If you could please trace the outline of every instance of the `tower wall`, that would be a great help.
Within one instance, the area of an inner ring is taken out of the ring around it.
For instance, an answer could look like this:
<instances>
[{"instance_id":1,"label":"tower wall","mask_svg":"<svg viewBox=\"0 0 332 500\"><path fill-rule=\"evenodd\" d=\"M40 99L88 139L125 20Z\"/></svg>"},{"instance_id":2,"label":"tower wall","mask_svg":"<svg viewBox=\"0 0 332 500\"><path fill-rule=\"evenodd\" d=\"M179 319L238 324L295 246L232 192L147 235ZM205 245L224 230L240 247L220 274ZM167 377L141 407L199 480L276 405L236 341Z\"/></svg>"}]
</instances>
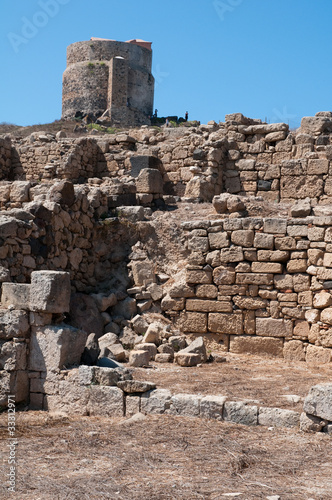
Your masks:
<instances>
[{"instance_id":1,"label":"tower wall","mask_svg":"<svg viewBox=\"0 0 332 500\"><path fill-rule=\"evenodd\" d=\"M78 111L84 114L91 113L97 117L108 110L111 121L118 125L132 125L149 124L149 118L153 111L154 87L154 79L151 73L152 57L152 51L147 48L132 43L103 40L93 40L71 44L67 50L67 67L63 76L63 89L62 118L73 118Z\"/></svg>"}]
</instances>

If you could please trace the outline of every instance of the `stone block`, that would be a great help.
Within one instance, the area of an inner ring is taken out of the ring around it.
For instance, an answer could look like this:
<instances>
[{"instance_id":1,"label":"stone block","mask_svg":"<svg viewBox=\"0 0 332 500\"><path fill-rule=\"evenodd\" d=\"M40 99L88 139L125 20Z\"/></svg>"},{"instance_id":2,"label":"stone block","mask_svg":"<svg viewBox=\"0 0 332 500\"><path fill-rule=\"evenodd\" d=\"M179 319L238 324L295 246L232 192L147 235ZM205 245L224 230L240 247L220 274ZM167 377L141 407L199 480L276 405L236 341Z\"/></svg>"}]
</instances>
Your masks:
<instances>
[{"instance_id":1,"label":"stone block","mask_svg":"<svg viewBox=\"0 0 332 500\"><path fill-rule=\"evenodd\" d=\"M266 337L283 337L288 338L292 336L293 330L292 321L290 320L279 319L269 318L256 318L256 335Z\"/></svg>"},{"instance_id":2,"label":"stone block","mask_svg":"<svg viewBox=\"0 0 332 500\"><path fill-rule=\"evenodd\" d=\"M177 353L175 353L174 359L177 364L183 367L187 367L196 366L200 363L201 363L201 358L200 354L190 353L180 351Z\"/></svg>"},{"instance_id":3,"label":"stone block","mask_svg":"<svg viewBox=\"0 0 332 500\"><path fill-rule=\"evenodd\" d=\"M332 352L332 350L327 348L322 347L313 345L308 345L307 348L306 357L306 361L314 365L326 364L331 362Z\"/></svg>"},{"instance_id":4,"label":"stone block","mask_svg":"<svg viewBox=\"0 0 332 500\"><path fill-rule=\"evenodd\" d=\"M213 396L209 395L211 396L206 396L201 399L200 404L200 418L212 419L220 421L223 420L223 407L227 397L221 396Z\"/></svg>"},{"instance_id":5,"label":"stone block","mask_svg":"<svg viewBox=\"0 0 332 500\"><path fill-rule=\"evenodd\" d=\"M146 168L141 170L136 180L136 188L138 193L142 193L161 194L163 193L163 181L161 173L156 169Z\"/></svg>"},{"instance_id":6,"label":"stone block","mask_svg":"<svg viewBox=\"0 0 332 500\"><path fill-rule=\"evenodd\" d=\"M328 330L327 330L324 329L320 330L318 338L319 342L319 344L323 347L332 348L332 329L328 329Z\"/></svg>"},{"instance_id":7,"label":"stone block","mask_svg":"<svg viewBox=\"0 0 332 500\"><path fill-rule=\"evenodd\" d=\"M155 282L154 263L147 261L132 261L132 269L135 286L141 286L149 284Z\"/></svg>"},{"instance_id":8,"label":"stone block","mask_svg":"<svg viewBox=\"0 0 332 500\"><path fill-rule=\"evenodd\" d=\"M150 358L150 354L149 351L141 350L130 351L129 362L130 367L131 366L138 367L148 366Z\"/></svg>"},{"instance_id":9,"label":"stone block","mask_svg":"<svg viewBox=\"0 0 332 500\"><path fill-rule=\"evenodd\" d=\"M70 297L71 293L70 276L68 272L52 271L35 271L31 273L30 304L30 310L33 311L53 313L60 313L69 312L70 308Z\"/></svg>"},{"instance_id":10,"label":"stone block","mask_svg":"<svg viewBox=\"0 0 332 500\"><path fill-rule=\"evenodd\" d=\"M153 343L140 343L135 345L135 349L138 351L147 351L149 354L149 360L153 360L155 357L157 353L157 348L155 344Z\"/></svg>"},{"instance_id":11,"label":"stone block","mask_svg":"<svg viewBox=\"0 0 332 500\"><path fill-rule=\"evenodd\" d=\"M29 324L28 315L26 311L20 310L14 310L0 309L0 339L11 339L15 337L20 338L26 338L29 333Z\"/></svg>"},{"instance_id":12,"label":"stone block","mask_svg":"<svg viewBox=\"0 0 332 500\"><path fill-rule=\"evenodd\" d=\"M219 232L217 233L209 233L208 237L209 241L210 248L211 250L224 248L229 246L229 240L228 236L226 232Z\"/></svg>"},{"instance_id":13,"label":"stone block","mask_svg":"<svg viewBox=\"0 0 332 500\"><path fill-rule=\"evenodd\" d=\"M254 231L250 230L236 230L238 231L233 231L231 234L231 240L233 244L240 246L247 247L251 247L253 246L254 236Z\"/></svg>"},{"instance_id":14,"label":"stone block","mask_svg":"<svg viewBox=\"0 0 332 500\"><path fill-rule=\"evenodd\" d=\"M270 250L258 250L257 253L257 260L261 262L286 262L289 258L289 252L287 251L275 250L276 251Z\"/></svg>"},{"instance_id":15,"label":"stone block","mask_svg":"<svg viewBox=\"0 0 332 500\"><path fill-rule=\"evenodd\" d=\"M268 249L273 250L274 244L274 238L272 234L256 233L254 239L253 246L256 248Z\"/></svg>"},{"instance_id":16,"label":"stone block","mask_svg":"<svg viewBox=\"0 0 332 500\"><path fill-rule=\"evenodd\" d=\"M170 408L171 400L172 395L170 391L166 389L156 389L142 394L141 399L141 412L147 414L162 414Z\"/></svg>"},{"instance_id":17,"label":"stone block","mask_svg":"<svg viewBox=\"0 0 332 500\"><path fill-rule=\"evenodd\" d=\"M83 416L88 414L87 406L88 404L90 392L90 388L73 384L71 381L60 381L57 385L57 394L46 394L44 397L44 409L53 412L61 412L69 414L75 414ZM95 388L99 388L97 385Z\"/></svg>"},{"instance_id":18,"label":"stone block","mask_svg":"<svg viewBox=\"0 0 332 500\"><path fill-rule=\"evenodd\" d=\"M286 360L295 361L305 361L306 355L305 357L304 345L302 341L298 340L291 340L293 341L285 342L283 351L283 355Z\"/></svg>"},{"instance_id":19,"label":"stone block","mask_svg":"<svg viewBox=\"0 0 332 500\"><path fill-rule=\"evenodd\" d=\"M279 338L247 336L230 336L230 344L229 351L238 354L269 355L267 356L283 357L283 340Z\"/></svg>"},{"instance_id":20,"label":"stone block","mask_svg":"<svg viewBox=\"0 0 332 500\"><path fill-rule=\"evenodd\" d=\"M253 262L252 265L252 272L255 273L266 273L281 274L283 270L282 264L278 263L270 262Z\"/></svg>"},{"instance_id":21,"label":"stone block","mask_svg":"<svg viewBox=\"0 0 332 500\"><path fill-rule=\"evenodd\" d=\"M87 410L90 416L124 417L124 394L122 390L116 387L96 386L91 386L89 389L89 399L87 405Z\"/></svg>"},{"instance_id":22,"label":"stone block","mask_svg":"<svg viewBox=\"0 0 332 500\"><path fill-rule=\"evenodd\" d=\"M22 370L22 371L26 369L27 359L27 344L24 342L17 342L9 341L1 342L0 340L0 370L13 371Z\"/></svg>"},{"instance_id":23,"label":"stone block","mask_svg":"<svg viewBox=\"0 0 332 500\"><path fill-rule=\"evenodd\" d=\"M185 312L181 314L181 315L178 321L178 326L183 332L194 333L206 333L207 329L207 314L199 312Z\"/></svg>"},{"instance_id":24,"label":"stone block","mask_svg":"<svg viewBox=\"0 0 332 500\"><path fill-rule=\"evenodd\" d=\"M173 361L174 357L169 353L158 353L155 357L155 362L160 363L170 363Z\"/></svg>"},{"instance_id":25,"label":"stone block","mask_svg":"<svg viewBox=\"0 0 332 500\"><path fill-rule=\"evenodd\" d=\"M198 285L196 288L196 297L199 298L213 299L217 298L218 294L218 290L217 286L213 285Z\"/></svg>"},{"instance_id":26,"label":"stone block","mask_svg":"<svg viewBox=\"0 0 332 500\"><path fill-rule=\"evenodd\" d=\"M321 312L320 318L322 322L328 324L328 325L332 325L332 307L328 307L324 309Z\"/></svg>"},{"instance_id":27,"label":"stone block","mask_svg":"<svg viewBox=\"0 0 332 500\"><path fill-rule=\"evenodd\" d=\"M319 175L326 174L328 173L329 165L329 161L326 159L309 159L308 163L307 174L310 175Z\"/></svg>"},{"instance_id":28,"label":"stone block","mask_svg":"<svg viewBox=\"0 0 332 500\"><path fill-rule=\"evenodd\" d=\"M236 278L236 283L239 284L265 285L272 285L273 283L273 274L251 273L237 273Z\"/></svg>"},{"instance_id":29,"label":"stone block","mask_svg":"<svg viewBox=\"0 0 332 500\"><path fill-rule=\"evenodd\" d=\"M171 397L171 404L169 413L173 415L177 415L189 417L195 417L199 416L200 412L200 402L201 398L195 395L189 394L176 394Z\"/></svg>"},{"instance_id":30,"label":"stone block","mask_svg":"<svg viewBox=\"0 0 332 500\"><path fill-rule=\"evenodd\" d=\"M300 413L290 410L276 408L260 407L258 417L258 425L273 427L284 427L289 428L298 427L300 422Z\"/></svg>"},{"instance_id":31,"label":"stone block","mask_svg":"<svg viewBox=\"0 0 332 500\"><path fill-rule=\"evenodd\" d=\"M287 221L288 220L284 219L267 218L264 222L264 233L268 233L281 235L282 234L286 234L287 226Z\"/></svg>"},{"instance_id":32,"label":"stone block","mask_svg":"<svg viewBox=\"0 0 332 500\"><path fill-rule=\"evenodd\" d=\"M229 285L235 283L235 272L234 267L224 266L217 266L213 271L213 282L217 285Z\"/></svg>"},{"instance_id":33,"label":"stone block","mask_svg":"<svg viewBox=\"0 0 332 500\"><path fill-rule=\"evenodd\" d=\"M175 358L177 361L179 353L180 354L197 354L201 357L200 358L198 362L206 362L207 358L207 354L205 344L202 336L198 337L193 341L186 347L178 352Z\"/></svg>"},{"instance_id":34,"label":"stone block","mask_svg":"<svg viewBox=\"0 0 332 500\"><path fill-rule=\"evenodd\" d=\"M206 271L202 269L186 269L186 282L190 284L208 284L212 283L212 275L211 271Z\"/></svg>"},{"instance_id":35,"label":"stone block","mask_svg":"<svg viewBox=\"0 0 332 500\"><path fill-rule=\"evenodd\" d=\"M243 250L242 247L234 246L233 247L227 248L222 248L220 252L220 262L223 263L240 262L244 260Z\"/></svg>"},{"instance_id":36,"label":"stone block","mask_svg":"<svg viewBox=\"0 0 332 500\"><path fill-rule=\"evenodd\" d=\"M187 299L186 304L186 311L213 312L227 312L229 313L233 311L232 306L230 302L222 301L211 300L193 299Z\"/></svg>"},{"instance_id":37,"label":"stone block","mask_svg":"<svg viewBox=\"0 0 332 500\"><path fill-rule=\"evenodd\" d=\"M156 384L149 382L145 381L133 380L122 380L117 383L117 386L124 392L128 394L144 393L152 390L156 388Z\"/></svg>"},{"instance_id":38,"label":"stone block","mask_svg":"<svg viewBox=\"0 0 332 500\"><path fill-rule=\"evenodd\" d=\"M129 394L131 395L126 395L125 400L125 415L126 417L130 417L140 412L140 403L141 399L140 396Z\"/></svg>"},{"instance_id":39,"label":"stone block","mask_svg":"<svg viewBox=\"0 0 332 500\"><path fill-rule=\"evenodd\" d=\"M242 314L230 314L214 313L210 313L208 320L208 330L215 333L233 334L240 335L243 333L243 321Z\"/></svg>"},{"instance_id":40,"label":"stone block","mask_svg":"<svg viewBox=\"0 0 332 500\"><path fill-rule=\"evenodd\" d=\"M87 338L87 333L83 331L67 325L50 326L41 327L32 327L30 344L29 369L35 371L57 371L70 366L79 364L82 354L84 350Z\"/></svg>"},{"instance_id":41,"label":"stone block","mask_svg":"<svg viewBox=\"0 0 332 500\"><path fill-rule=\"evenodd\" d=\"M268 303L265 299L248 297L236 296L233 299L234 304L240 308L240 309L253 310L259 309L263 309L267 307Z\"/></svg>"},{"instance_id":42,"label":"stone block","mask_svg":"<svg viewBox=\"0 0 332 500\"><path fill-rule=\"evenodd\" d=\"M30 285L26 284L9 283L3 282L1 289L1 302L3 307L13 306L17 309L25 310L29 310L30 304Z\"/></svg>"},{"instance_id":43,"label":"stone block","mask_svg":"<svg viewBox=\"0 0 332 500\"><path fill-rule=\"evenodd\" d=\"M332 420L332 383L327 383L325 384L319 384L312 387L311 388L308 395L305 399L303 408L306 413L312 415L316 416L320 418L325 419L331 422Z\"/></svg>"},{"instance_id":44,"label":"stone block","mask_svg":"<svg viewBox=\"0 0 332 500\"><path fill-rule=\"evenodd\" d=\"M223 409L223 420L245 425L253 426L258 424L258 406L248 406L242 402L231 402L225 401Z\"/></svg>"}]
</instances>

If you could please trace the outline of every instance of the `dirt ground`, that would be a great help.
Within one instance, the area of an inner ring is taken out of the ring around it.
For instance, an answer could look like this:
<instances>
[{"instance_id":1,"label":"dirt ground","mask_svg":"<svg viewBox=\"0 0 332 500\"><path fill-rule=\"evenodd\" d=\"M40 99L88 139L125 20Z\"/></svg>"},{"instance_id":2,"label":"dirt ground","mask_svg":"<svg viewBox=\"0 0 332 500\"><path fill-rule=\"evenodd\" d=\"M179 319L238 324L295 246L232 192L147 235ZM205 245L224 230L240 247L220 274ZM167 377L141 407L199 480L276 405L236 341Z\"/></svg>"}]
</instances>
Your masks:
<instances>
[{"instance_id":1,"label":"dirt ground","mask_svg":"<svg viewBox=\"0 0 332 500\"><path fill-rule=\"evenodd\" d=\"M197 367L184 368L174 364L167 364L151 363L151 368L135 368L133 375L135 379L150 381L156 383L158 388L168 388L173 393L187 393L207 395L220 395L234 401L247 401L263 406L284 408L301 412L304 399L313 385L332 381L332 363L325 365L313 366L305 362L286 361L282 359L274 359L255 356L237 355L225 352L226 363L211 363L203 364ZM289 396L298 396L293 399Z\"/></svg>"},{"instance_id":2,"label":"dirt ground","mask_svg":"<svg viewBox=\"0 0 332 500\"><path fill-rule=\"evenodd\" d=\"M303 434L298 431L283 429L269 430L263 427L248 427L229 423L168 416L148 416L140 421L91 417L63 417L40 412L24 412L17 415L18 459L16 493L9 493L6 488L6 476L9 466L5 463L7 435L5 414L0 416L0 432L2 451L0 499L10 498L22 500L81 500L108 499L131 500L177 500L238 498L245 500L265 499L278 494L281 500L331 500L332 476L331 437L325 434Z\"/></svg>"}]
</instances>

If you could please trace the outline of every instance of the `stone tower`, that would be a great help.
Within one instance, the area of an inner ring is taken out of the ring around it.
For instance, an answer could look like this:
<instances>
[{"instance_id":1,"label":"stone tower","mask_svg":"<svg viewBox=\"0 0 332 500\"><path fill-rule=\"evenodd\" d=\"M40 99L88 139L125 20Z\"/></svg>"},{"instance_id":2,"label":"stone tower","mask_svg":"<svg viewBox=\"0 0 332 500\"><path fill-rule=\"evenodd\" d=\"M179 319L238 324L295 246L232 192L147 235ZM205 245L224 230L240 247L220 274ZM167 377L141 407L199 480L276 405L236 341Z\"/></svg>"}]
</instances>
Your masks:
<instances>
[{"instance_id":1,"label":"stone tower","mask_svg":"<svg viewBox=\"0 0 332 500\"><path fill-rule=\"evenodd\" d=\"M79 112L85 115L89 113L98 118L104 115L102 119L114 126L137 126L150 123L150 117L153 112L154 86L154 79L151 73L152 57L151 43L140 40L132 40L124 42L94 38L90 40L71 44L67 49L67 67L63 75L62 118L72 118Z\"/></svg>"}]
</instances>

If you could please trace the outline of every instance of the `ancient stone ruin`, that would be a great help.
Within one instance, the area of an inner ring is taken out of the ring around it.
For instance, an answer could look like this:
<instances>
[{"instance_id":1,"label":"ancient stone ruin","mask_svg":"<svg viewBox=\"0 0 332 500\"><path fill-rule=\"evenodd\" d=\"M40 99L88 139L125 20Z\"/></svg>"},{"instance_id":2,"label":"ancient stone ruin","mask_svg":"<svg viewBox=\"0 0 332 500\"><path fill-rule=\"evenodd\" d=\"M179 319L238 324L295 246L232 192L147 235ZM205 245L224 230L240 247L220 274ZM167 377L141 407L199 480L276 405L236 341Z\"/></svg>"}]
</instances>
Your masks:
<instances>
[{"instance_id":1,"label":"ancient stone ruin","mask_svg":"<svg viewBox=\"0 0 332 500\"><path fill-rule=\"evenodd\" d=\"M132 40L123 42L94 38L89 41L79 42L70 45L67 50L67 67L63 76L63 103L62 118L70 118L87 115L93 120L100 118L102 123L114 126L135 126L150 124L150 118L153 112L154 86L154 79L151 73L152 56L151 43L140 40Z\"/></svg>"},{"instance_id":2,"label":"ancient stone ruin","mask_svg":"<svg viewBox=\"0 0 332 500\"><path fill-rule=\"evenodd\" d=\"M191 395L175 395L134 380L128 368L156 362L193 366L209 360L219 361L226 352L265 355L321 365L331 363L332 343L332 113L326 112L303 118L300 129L291 132L285 123L268 124L236 114L226 116L225 123L210 122L196 127L156 128L145 125L110 135L68 137L62 131L55 135L38 131L25 138L0 137L0 163L2 180L0 186L0 255L2 292L0 318L0 404L4 406L8 392L17 394L17 402L28 402L33 409L70 409L81 414L129 415L138 411L200 415L228 419L242 423L269 425L281 416L280 410L259 408L218 398L206 399ZM307 400L301 420L302 428L310 427L306 419L320 418L315 429L331 429L331 413L319 409ZM300 425L300 414L282 413L284 425ZM317 395L321 407L332 402L330 389ZM85 55L94 52L103 42L83 42ZM127 48L146 55L146 49L128 43ZM81 71L89 71L85 61Z\"/></svg>"}]
</instances>

